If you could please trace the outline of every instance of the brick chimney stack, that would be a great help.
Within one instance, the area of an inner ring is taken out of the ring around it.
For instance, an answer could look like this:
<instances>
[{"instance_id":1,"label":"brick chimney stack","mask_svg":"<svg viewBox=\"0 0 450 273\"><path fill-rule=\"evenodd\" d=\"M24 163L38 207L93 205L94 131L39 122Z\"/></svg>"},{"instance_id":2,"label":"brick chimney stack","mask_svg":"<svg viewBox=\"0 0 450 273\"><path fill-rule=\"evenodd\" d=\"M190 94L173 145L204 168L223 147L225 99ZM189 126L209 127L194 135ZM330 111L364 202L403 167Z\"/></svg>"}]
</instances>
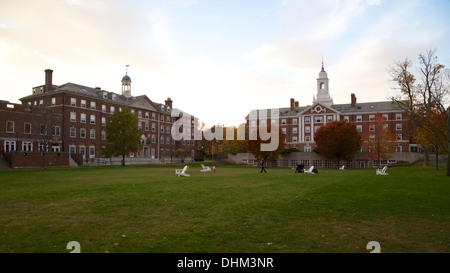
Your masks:
<instances>
[{"instance_id":1,"label":"brick chimney stack","mask_svg":"<svg viewBox=\"0 0 450 273\"><path fill-rule=\"evenodd\" d=\"M292 98L290 100L290 110L293 111L295 107L295 100L296 99Z\"/></svg>"},{"instance_id":2,"label":"brick chimney stack","mask_svg":"<svg viewBox=\"0 0 450 273\"><path fill-rule=\"evenodd\" d=\"M351 107L355 107L356 103L356 97L354 93L352 93L351 96Z\"/></svg>"},{"instance_id":3,"label":"brick chimney stack","mask_svg":"<svg viewBox=\"0 0 450 273\"><path fill-rule=\"evenodd\" d=\"M45 85L44 92L47 92L51 90L52 88L52 74L53 70L49 69L46 69L45 72Z\"/></svg>"},{"instance_id":4,"label":"brick chimney stack","mask_svg":"<svg viewBox=\"0 0 450 273\"><path fill-rule=\"evenodd\" d=\"M165 105L169 106L172 110L173 106L172 108L172 102L173 102L170 97L166 99L168 100L165 101Z\"/></svg>"},{"instance_id":5,"label":"brick chimney stack","mask_svg":"<svg viewBox=\"0 0 450 273\"><path fill-rule=\"evenodd\" d=\"M297 101L295 101L295 106L296 108L299 107L299 102Z\"/></svg>"}]
</instances>

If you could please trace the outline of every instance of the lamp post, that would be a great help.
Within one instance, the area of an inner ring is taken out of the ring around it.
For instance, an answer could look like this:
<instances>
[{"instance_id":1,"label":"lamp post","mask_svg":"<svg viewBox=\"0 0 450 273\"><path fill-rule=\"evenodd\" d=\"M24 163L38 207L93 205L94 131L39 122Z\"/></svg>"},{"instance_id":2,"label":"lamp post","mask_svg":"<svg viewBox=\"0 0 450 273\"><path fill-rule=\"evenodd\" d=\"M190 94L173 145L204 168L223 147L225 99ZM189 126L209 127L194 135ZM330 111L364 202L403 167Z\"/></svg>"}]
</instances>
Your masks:
<instances>
[{"instance_id":1,"label":"lamp post","mask_svg":"<svg viewBox=\"0 0 450 273\"><path fill-rule=\"evenodd\" d=\"M17 130L16 135L16 144L15 151L19 151L18 148L19 133Z\"/></svg>"}]
</instances>

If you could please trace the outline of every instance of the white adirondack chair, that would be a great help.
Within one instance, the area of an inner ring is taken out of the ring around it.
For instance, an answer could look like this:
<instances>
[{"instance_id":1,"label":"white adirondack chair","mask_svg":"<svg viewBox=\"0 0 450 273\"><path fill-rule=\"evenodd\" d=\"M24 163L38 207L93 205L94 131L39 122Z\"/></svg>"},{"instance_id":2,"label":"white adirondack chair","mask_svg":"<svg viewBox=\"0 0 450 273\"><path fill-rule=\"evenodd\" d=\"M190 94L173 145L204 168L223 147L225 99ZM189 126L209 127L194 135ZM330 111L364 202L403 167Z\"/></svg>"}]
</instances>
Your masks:
<instances>
[{"instance_id":1,"label":"white adirondack chair","mask_svg":"<svg viewBox=\"0 0 450 273\"><path fill-rule=\"evenodd\" d=\"M307 174L316 174L312 171L314 170L314 166L312 166L307 170L304 172Z\"/></svg>"},{"instance_id":2,"label":"white adirondack chair","mask_svg":"<svg viewBox=\"0 0 450 273\"><path fill-rule=\"evenodd\" d=\"M377 169L376 171L376 175L388 175L388 173L386 173L387 167L388 166L384 166L383 169Z\"/></svg>"},{"instance_id":3,"label":"white adirondack chair","mask_svg":"<svg viewBox=\"0 0 450 273\"><path fill-rule=\"evenodd\" d=\"M342 170L345 170L345 165L343 165L338 169Z\"/></svg>"},{"instance_id":4,"label":"white adirondack chair","mask_svg":"<svg viewBox=\"0 0 450 273\"><path fill-rule=\"evenodd\" d=\"M199 171L204 172L211 172L211 168L209 166L205 166L202 164L201 163L202 170Z\"/></svg>"},{"instance_id":5,"label":"white adirondack chair","mask_svg":"<svg viewBox=\"0 0 450 273\"><path fill-rule=\"evenodd\" d=\"M185 172L188 170L189 166L186 165L183 169L176 169L175 172L178 177L182 176L187 177L191 176Z\"/></svg>"}]
</instances>

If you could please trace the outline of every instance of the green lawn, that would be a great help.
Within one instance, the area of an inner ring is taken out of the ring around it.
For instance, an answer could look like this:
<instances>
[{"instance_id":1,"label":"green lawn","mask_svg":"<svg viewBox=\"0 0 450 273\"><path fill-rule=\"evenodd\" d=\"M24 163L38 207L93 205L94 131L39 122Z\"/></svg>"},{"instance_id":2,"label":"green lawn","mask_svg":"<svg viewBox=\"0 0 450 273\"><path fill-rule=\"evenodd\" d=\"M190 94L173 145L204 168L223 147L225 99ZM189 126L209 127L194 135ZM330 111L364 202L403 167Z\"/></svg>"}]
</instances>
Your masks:
<instances>
[{"instance_id":1,"label":"green lawn","mask_svg":"<svg viewBox=\"0 0 450 273\"><path fill-rule=\"evenodd\" d=\"M188 172L192 177L175 177L175 170L178 166L154 166L101 167L93 168L0 171L0 253L71 252L65 248L69 241L79 241L82 253L125 252L154 253L193 252L232 253L269 252L299 253L308 252L371 252L365 248L369 241L380 242L382 252L450 252L450 178L445 177L445 169L435 172L434 167L424 168L420 165L388 168L389 176L375 176L375 169L357 169L344 171L323 169L316 175L299 174L289 169L268 169L268 174L260 174L259 169L232 166L218 167L214 173L201 173L199 165L192 165Z\"/></svg>"}]
</instances>

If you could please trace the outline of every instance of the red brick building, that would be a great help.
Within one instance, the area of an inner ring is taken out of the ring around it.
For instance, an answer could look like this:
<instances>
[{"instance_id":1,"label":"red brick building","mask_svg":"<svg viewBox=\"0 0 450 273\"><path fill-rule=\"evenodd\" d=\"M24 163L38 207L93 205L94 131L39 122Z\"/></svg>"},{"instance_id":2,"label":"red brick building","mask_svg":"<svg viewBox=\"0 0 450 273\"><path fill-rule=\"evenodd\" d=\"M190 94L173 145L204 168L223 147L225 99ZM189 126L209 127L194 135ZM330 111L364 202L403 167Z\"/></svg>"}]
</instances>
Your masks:
<instances>
[{"instance_id":1,"label":"red brick building","mask_svg":"<svg viewBox=\"0 0 450 273\"><path fill-rule=\"evenodd\" d=\"M320 127L325 125L330 122L344 120L354 124L359 132L363 133L368 129L372 120L378 112L387 120L388 126L397 136L397 142L396 153L417 151L417 145L410 141L408 114L405 112L394 103L390 101L366 102L361 103L357 101L356 95L352 93L347 104L334 104L329 93L329 79L322 64L322 68L317 79L317 94L314 96L312 104L307 106L299 106L299 102L292 98L290 100L290 106L285 108L254 110L247 117L247 135L258 130L258 126L278 122L283 132L286 136L285 142L287 149L292 148L296 148L301 152L312 152L315 148L315 143L314 139L315 133ZM268 119L260 119L257 113L263 111L267 112Z\"/></svg>"},{"instance_id":2,"label":"red brick building","mask_svg":"<svg viewBox=\"0 0 450 273\"><path fill-rule=\"evenodd\" d=\"M130 153L130 157L154 159L174 158L176 150L181 148L184 152L181 156L185 158L196 158L196 148L195 141L175 141L171 136L171 126L179 117L171 117L173 102L169 97L164 104L154 102L144 95L135 97L131 95L131 78L126 74L122 79L122 94L118 94L104 90L99 87L94 88L72 83L68 83L58 86L52 84L52 70L48 69L45 72L45 84L32 88L32 94L20 99L23 104L14 104L4 101L0 101L0 147L3 153L7 153L15 151L26 152L44 151L57 153L80 154L83 159L104 158L101 148L107 145L106 136L106 127L109 117L126 106L138 117L141 135L140 150L136 153Z\"/></svg>"}]
</instances>

